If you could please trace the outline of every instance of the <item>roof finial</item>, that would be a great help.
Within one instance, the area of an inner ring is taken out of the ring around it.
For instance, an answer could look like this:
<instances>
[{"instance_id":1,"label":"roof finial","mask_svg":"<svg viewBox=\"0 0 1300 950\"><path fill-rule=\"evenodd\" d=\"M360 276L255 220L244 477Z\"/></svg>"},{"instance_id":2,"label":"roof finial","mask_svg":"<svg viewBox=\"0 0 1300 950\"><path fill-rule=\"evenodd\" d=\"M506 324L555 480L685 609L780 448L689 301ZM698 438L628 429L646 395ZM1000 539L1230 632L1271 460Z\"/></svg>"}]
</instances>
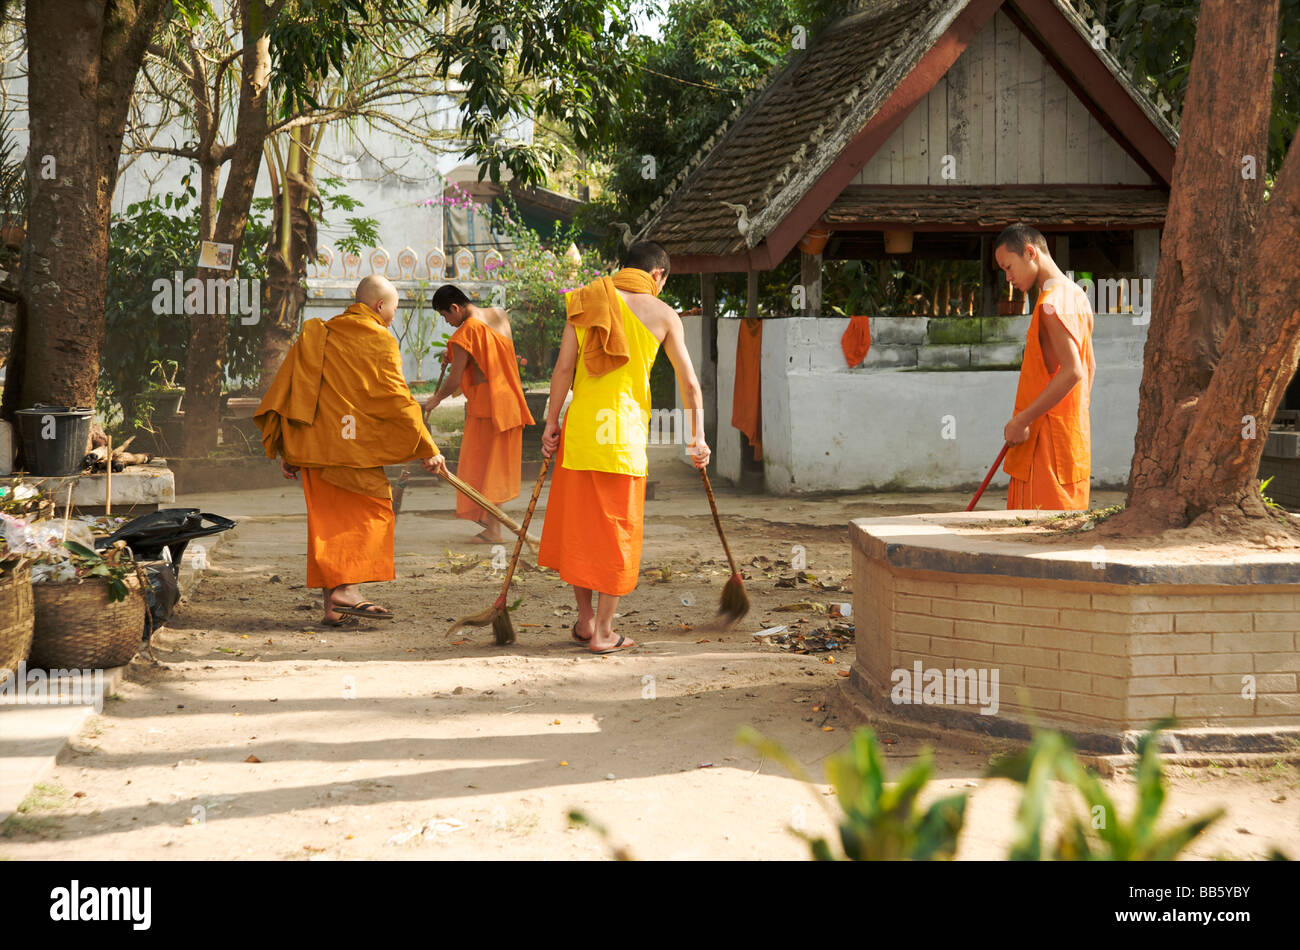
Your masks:
<instances>
[{"instance_id":1,"label":"roof finial","mask_svg":"<svg viewBox=\"0 0 1300 950\"><path fill-rule=\"evenodd\" d=\"M745 205L724 201L719 202L738 214L737 228L742 236L747 237L750 227L750 222L747 215L747 209Z\"/></svg>"}]
</instances>

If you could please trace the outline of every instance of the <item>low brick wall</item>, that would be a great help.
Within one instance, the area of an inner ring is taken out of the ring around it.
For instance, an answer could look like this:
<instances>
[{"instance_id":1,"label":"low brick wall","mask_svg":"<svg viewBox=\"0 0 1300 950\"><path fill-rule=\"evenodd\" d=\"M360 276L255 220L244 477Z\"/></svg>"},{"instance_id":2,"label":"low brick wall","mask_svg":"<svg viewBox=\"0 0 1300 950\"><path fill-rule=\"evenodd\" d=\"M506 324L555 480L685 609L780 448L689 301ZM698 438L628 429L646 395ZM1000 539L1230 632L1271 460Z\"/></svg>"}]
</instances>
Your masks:
<instances>
[{"instance_id":1,"label":"low brick wall","mask_svg":"<svg viewBox=\"0 0 1300 950\"><path fill-rule=\"evenodd\" d=\"M857 520L852 527L857 655L852 682L889 713L1001 734L1026 735L1031 721L1067 729L1098 747L1122 744L1119 736L1173 715L1183 728L1253 730L1300 726L1300 563L1144 566L1130 562L1095 565L1087 548L1073 557L1023 542L989 541L982 556L979 542L936 528L940 519L1006 520L1008 512ZM997 711L987 716L972 702L931 701L910 695L921 671L996 670Z\"/></svg>"}]
</instances>

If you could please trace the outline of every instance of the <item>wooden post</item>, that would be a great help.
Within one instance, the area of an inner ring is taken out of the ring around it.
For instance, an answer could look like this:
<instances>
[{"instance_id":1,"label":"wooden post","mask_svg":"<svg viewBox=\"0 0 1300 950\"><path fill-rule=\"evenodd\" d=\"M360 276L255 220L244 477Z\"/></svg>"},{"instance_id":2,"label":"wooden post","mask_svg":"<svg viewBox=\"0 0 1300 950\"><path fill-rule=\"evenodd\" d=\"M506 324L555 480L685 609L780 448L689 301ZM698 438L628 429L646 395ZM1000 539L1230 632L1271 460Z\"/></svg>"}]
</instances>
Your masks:
<instances>
[{"instance_id":1,"label":"wooden post","mask_svg":"<svg viewBox=\"0 0 1300 950\"><path fill-rule=\"evenodd\" d=\"M1053 259L1063 272L1070 270L1070 242L1068 234L1059 234L1054 236L1053 242L1052 253Z\"/></svg>"},{"instance_id":2,"label":"wooden post","mask_svg":"<svg viewBox=\"0 0 1300 950\"><path fill-rule=\"evenodd\" d=\"M993 258L993 247L994 235L981 235L980 242L981 268L980 266L981 284L977 316L996 316L998 312L997 302L998 274L994 267Z\"/></svg>"},{"instance_id":3,"label":"wooden post","mask_svg":"<svg viewBox=\"0 0 1300 950\"><path fill-rule=\"evenodd\" d=\"M702 348L701 365L697 371L700 380L704 404L704 423L706 440L710 446L716 446L718 413L717 398L717 370L718 360L717 341L718 327L716 274L703 272L700 276L702 324Z\"/></svg>"},{"instance_id":4,"label":"wooden post","mask_svg":"<svg viewBox=\"0 0 1300 950\"><path fill-rule=\"evenodd\" d=\"M820 316L822 312L822 264L823 258L821 254L811 255L800 251L801 265L801 282L804 289L804 301L803 316Z\"/></svg>"},{"instance_id":5,"label":"wooden post","mask_svg":"<svg viewBox=\"0 0 1300 950\"><path fill-rule=\"evenodd\" d=\"M113 458L112 457L112 438L110 434L107 438L107 444L106 448L107 454L106 479L105 516L111 515L111 482Z\"/></svg>"},{"instance_id":6,"label":"wooden post","mask_svg":"<svg viewBox=\"0 0 1300 950\"><path fill-rule=\"evenodd\" d=\"M746 317L751 318L757 318L758 314L758 306L757 302L758 294L758 271L750 269L747 273L746 308Z\"/></svg>"}]
</instances>

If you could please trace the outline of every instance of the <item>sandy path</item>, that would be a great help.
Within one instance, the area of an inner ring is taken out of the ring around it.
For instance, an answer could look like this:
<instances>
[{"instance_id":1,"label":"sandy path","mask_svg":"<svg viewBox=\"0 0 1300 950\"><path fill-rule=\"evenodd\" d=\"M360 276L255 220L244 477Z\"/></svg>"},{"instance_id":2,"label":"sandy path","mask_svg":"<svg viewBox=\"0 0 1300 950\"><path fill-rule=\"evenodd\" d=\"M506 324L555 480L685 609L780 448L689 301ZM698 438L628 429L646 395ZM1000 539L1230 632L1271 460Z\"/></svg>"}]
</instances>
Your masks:
<instances>
[{"instance_id":1,"label":"sandy path","mask_svg":"<svg viewBox=\"0 0 1300 950\"><path fill-rule=\"evenodd\" d=\"M302 588L302 501L292 488L179 500L238 518L241 526L214 551L203 583L156 645L157 667L137 658L127 682L62 756L41 801L0 839L3 858L600 858L611 852L596 832L568 827L567 810L580 807L639 858L803 858L807 848L787 831L791 824L827 834L834 824L819 802L827 787L811 790L733 742L737 728L748 723L783 743L819 778L824 758L841 748L858 719L840 689L848 655L794 655L753 639L751 633L774 623L824 625L817 613L778 613L774 608L797 600L849 601L848 592L780 589L759 569L748 586L756 608L739 630L723 636L684 628L709 619L726 575L699 484L689 471L660 463L658 499L649 503L643 582L622 604L621 630L644 645L636 652L606 657L587 656L567 639L573 603L552 573L524 570L518 577L517 645L496 649L488 631L473 631L459 644L442 637L448 620L490 605L498 579L488 549L463 543L468 526L450 517L447 491L411 489L398 528L398 581L367 590L401 617L339 632L318 627L319 596ZM818 581L836 585L848 575L847 517L953 507L950 496L887 496L801 500L732 495L721 500L733 546L745 558L788 559L798 543ZM1271 843L1300 856L1300 781L1293 766L1187 771L1172 778L1171 811L1194 815L1223 803L1232 812L1192 853L1260 857ZM1010 744L957 737L938 746L933 794L973 793L959 857L1002 857L1006 852L1019 791L979 777L990 757ZM918 752L920 741L901 736L888 752L896 771ZM1133 784L1122 777L1108 783L1125 802Z\"/></svg>"}]
</instances>

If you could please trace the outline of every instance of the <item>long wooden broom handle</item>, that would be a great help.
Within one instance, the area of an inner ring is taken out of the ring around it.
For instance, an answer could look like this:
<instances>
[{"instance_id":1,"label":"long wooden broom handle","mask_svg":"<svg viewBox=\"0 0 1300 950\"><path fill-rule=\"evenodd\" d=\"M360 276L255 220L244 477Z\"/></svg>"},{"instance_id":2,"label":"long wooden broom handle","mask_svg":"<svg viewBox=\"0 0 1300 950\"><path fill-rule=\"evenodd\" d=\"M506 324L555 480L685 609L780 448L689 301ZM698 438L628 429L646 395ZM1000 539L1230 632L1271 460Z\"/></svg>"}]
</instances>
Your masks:
<instances>
[{"instance_id":1,"label":"long wooden broom handle","mask_svg":"<svg viewBox=\"0 0 1300 950\"><path fill-rule=\"evenodd\" d=\"M444 479L456 489L464 494L490 514L505 526L513 533L520 534L522 530L521 526L474 488L447 471L440 472ZM535 536L528 535L527 539L529 543L535 546L541 543Z\"/></svg>"},{"instance_id":2,"label":"long wooden broom handle","mask_svg":"<svg viewBox=\"0 0 1300 950\"><path fill-rule=\"evenodd\" d=\"M501 593L495 606L499 608L504 607L508 592L522 548L530 521L539 498L542 487L550 465L551 458L545 458L534 487L509 566L507 572Z\"/></svg>"},{"instance_id":3,"label":"long wooden broom handle","mask_svg":"<svg viewBox=\"0 0 1300 950\"><path fill-rule=\"evenodd\" d=\"M978 489L975 495L965 510L972 511L985 490L991 479L1001 463L1010 447L1010 444L1005 442L1002 448Z\"/></svg>"},{"instance_id":4,"label":"long wooden broom handle","mask_svg":"<svg viewBox=\"0 0 1300 950\"><path fill-rule=\"evenodd\" d=\"M714 495L706 469L699 469L706 490L715 526L724 549L733 575L739 573L721 525Z\"/></svg>"}]
</instances>

